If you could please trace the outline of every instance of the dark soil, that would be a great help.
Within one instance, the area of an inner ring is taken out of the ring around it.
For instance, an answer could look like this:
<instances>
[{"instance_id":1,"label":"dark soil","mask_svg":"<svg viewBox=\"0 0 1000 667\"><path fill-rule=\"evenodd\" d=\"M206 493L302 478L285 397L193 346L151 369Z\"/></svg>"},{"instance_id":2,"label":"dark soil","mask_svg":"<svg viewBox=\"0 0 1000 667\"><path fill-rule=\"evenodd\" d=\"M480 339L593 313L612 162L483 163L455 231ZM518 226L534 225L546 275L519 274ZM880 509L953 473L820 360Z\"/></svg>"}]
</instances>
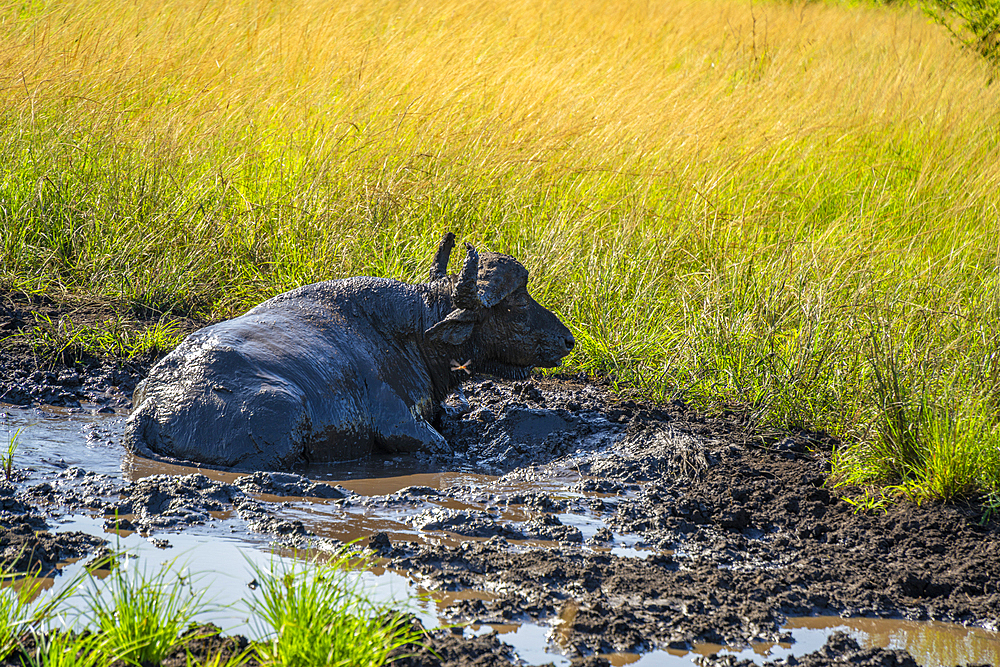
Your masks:
<instances>
[{"instance_id":1,"label":"dark soil","mask_svg":"<svg viewBox=\"0 0 1000 667\"><path fill-rule=\"evenodd\" d=\"M9 572L30 572L38 576L51 576L57 565L69 560L83 557L106 543L102 538L76 531L55 534L47 531L45 518L36 508L15 496L16 486L6 482L0 482L0 566Z\"/></svg>"},{"instance_id":2,"label":"dark soil","mask_svg":"<svg viewBox=\"0 0 1000 667\"><path fill-rule=\"evenodd\" d=\"M657 647L688 648L697 641L741 646L753 641L776 641L783 637L780 627L786 616L835 615L948 621L994 628L1000 611L1000 545L996 523L983 525L976 507L938 504L895 506L886 513L860 514L828 486L832 440L817 434L787 434L779 438L761 436L737 417L705 418L678 405L652 406L624 400L600 407L625 427L614 444L572 454L571 465L582 477L575 489L602 493L586 502L615 533L638 535L651 552L646 558L623 558L577 546L580 536L551 537L565 542L543 547L518 546L500 527L491 533L478 516L446 526L459 534L490 539L465 541L457 546L390 543L383 537L375 541L379 552L394 569L418 573L422 581L444 590L474 589L496 592L491 600L463 600L453 607L455 619L499 624L513 619L562 620L564 647L572 654L638 652ZM559 526L555 513L574 511L571 500L494 495L479 501L496 507L514 502L533 504L542 525ZM589 384L563 380L537 380L512 390L516 395L537 389L550 408L559 409L560 401L584 393ZM473 415L480 400L489 401L508 387L469 393ZM600 530L590 541L612 543ZM557 458L544 466L568 465Z\"/></svg>"},{"instance_id":3,"label":"dark soil","mask_svg":"<svg viewBox=\"0 0 1000 667\"><path fill-rule=\"evenodd\" d=\"M124 314L107 304L87 302L75 299L57 303L48 297L14 292L0 295L0 402L16 405L43 404L78 408L81 401L99 404L109 412L127 406L135 385L162 354L147 354L138 358L126 359L96 356L75 340L73 333L87 327L110 328L129 333L141 333L161 320L158 314L140 309ZM204 325L204 322L172 316L170 321L179 333L189 333Z\"/></svg>"},{"instance_id":4,"label":"dark soil","mask_svg":"<svg viewBox=\"0 0 1000 667\"><path fill-rule=\"evenodd\" d=\"M530 621L559 625L559 646L579 665L607 664L598 654L690 647L699 641L741 647L750 642L788 640L781 628L786 616L824 615L944 620L997 630L1000 609L1000 529L995 522L982 523L979 507L957 504L899 504L884 512L858 513L829 482L833 439L816 433L763 434L739 415L706 417L678 402L660 405L613 395L593 378L537 378L516 384L477 379L466 386L466 400L452 400L438 426L467 468L500 476L496 487L408 488L390 496L366 497L290 474L257 474L226 485L200 476L147 478L127 486L74 468L46 486L0 488L0 538L5 558L12 559L12 545L29 543L27 562L49 568L57 561L99 545L47 534L39 506L84 506L131 521L134 529L153 531L208 520L208 512L233 509L254 530L290 538L308 537L306 528L278 517L258 494L322 497L328 504L412 507L412 525L425 533L458 536L457 540L397 541L382 533L372 537L370 547L390 569L410 574L437 591L486 591L480 598L459 598L447 611L456 622L495 623ZM41 360L30 346L7 339L0 347L0 400L16 404L83 401L127 409L131 390L154 360ZM438 630L429 635L429 648L398 662L404 665L509 665L513 655L497 636L466 637L460 631ZM906 652L861 648L847 636L833 635L820 651L798 659L798 664L911 665ZM29 304L10 297L0 301L0 330L15 333L29 326L33 308L51 308L50 318L71 314L53 304ZM568 480L570 494L543 491L535 481ZM643 557L615 556L626 535ZM587 532L565 518L586 516L602 526ZM701 659L704 665L743 665L730 657Z\"/></svg>"}]
</instances>

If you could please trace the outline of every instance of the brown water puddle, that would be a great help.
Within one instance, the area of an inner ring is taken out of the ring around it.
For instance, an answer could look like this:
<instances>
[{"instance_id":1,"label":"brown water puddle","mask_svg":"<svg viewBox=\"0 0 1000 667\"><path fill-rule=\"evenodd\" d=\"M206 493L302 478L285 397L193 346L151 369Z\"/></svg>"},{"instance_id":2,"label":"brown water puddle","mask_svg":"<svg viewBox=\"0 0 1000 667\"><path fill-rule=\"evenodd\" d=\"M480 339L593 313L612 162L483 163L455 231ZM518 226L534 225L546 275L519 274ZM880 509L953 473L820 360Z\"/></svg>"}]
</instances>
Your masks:
<instances>
[{"instance_id":1,"label":"brown water puddle","mask_svg":"<svg viewBox=\"0 0 1000 667\"><path fill-rule=\"evenodd\" d=\"M497 477L463 472L424 472L387 475L383 468L382 474L363 477L352 474L341 466L337 468L325 467L315 471L296 471L315 482L335 486L339 485L359 495L371 496L388 495L410 486L421 486L440 489L457 484L487 484ZM181 475L202 474L215 481L231 483L251 473L226 471L151 460L127 453L123 459L122 467L124 480L133 481L159 474ZM370 464L358 464L364 466L360 472L373 472L366 469Z\"/></svg>"},{"instance_id":2,"label":"brown water puddle","mask_svg":"<svg viewBox=\"0 0 1000 667\"><path fill-rule=\"evenodd\" d=\"M445 530L424 530L414 527L408 520L425 508L414 509L410 508L395 509L358 507L339 509L319 501L315 503L298 504L281 512L284 518L299 520L312 534L346 543L355 542L366 544L369 538L378 533L385 533L392 543L399 541L427 543L448 547L454 547L466 542L486 542L490 537L471 536ZM451 509L482 510L482 506L465 503L452 499L445 498L427 503ZM560 544L550 540L509 538L508 542L524 547L552 547ZM511 522L525 521L527 514L515 506L496 515L499 520ZM261 499L280 502L290 498L263 495ZM611 548L594 547L595 551L612 552ZM635 555L646 555L637 550ZM634 551L626 547L622 551Z\"/></svg>"},{"instance_id":3,"label":"brown water puddle","mask_svg":"<svg viewBox=\"0 0 1000 667\"><path fill-rule=\"evenodd\" d=\"M865 647L887 647L907 650L921 665L989 664L1000 665L1000 635L978 628L969 628L954 624L929 621L915 621L882 619L826 617L790 618L785 626L795 636L797 631L808 630L830 631L834 629L841 629L851 634Z\"/></svg>"},{"instance_id":4,"label":"brown water puddle","mask_svg":"<svg viewBox=\"0 0 1000 667\"><path fill-rule=\"evenodd\" d=\"M392 471L381 470L382 474L363 477L345 470L343 464L335 469L329 466L321 468L318 475L305 473L318 471L300 471L296 473L307 477L312 481L333 486L341 486L359 495L366 496L380 496L392 494L408 487L428 487L438 490L456 485L487 486L498 478L494 476L455 471L448 471L390 474L385 474ZM122 462L123 478L129 481L135 481L147 477L162 474L177 475L202 474L213 480L230 484L251 473L226 471L151 460L127 453ZM370 473L371 463L360 463L362 473ZM280 500L307 500L289 496Z\"/></svg>"},{"instance_id":5,"label":"brown water puddle","mask_svg":"<svg viewBox=\"0 0 1000 667\"><path fill-rule=\"evenodd\" d=\"M196 466L188 466L157 461L126 453L122 456L121 469L123 479L129 482L133 482L148 477L161 474L176 475L202 474L215 481L231 484L247 474L218 470Z\"/></svg>"},{"instance_id":6,"label":"brown water puddle","mask_svg":"<svg viewBox=\"0 0 1000 667\"><path fill-rule=\"evenodd\" d=\"M361 477L356 475L372 472L372 461L357 462L357 470L348 465L323 466L311 471L310 479L319 483L343 487L364 498L349 498L345 501L265 494L254 494L258 499L272 503L283 503L288 506L281 513L283 517L301 521L307 529L316 536L347 542L364 541L376 533L385 533L391 541L416 541L452 546L471 540L482 541L487 537L473 537L445 530L423 531L411 525L412 518L429 507L476 512L489 511L497 522L521 523L542 513L516 504L492 507L488 502L467 502L443 495L423 497L420 505L365 504L364 499L389 496L409 487L424 487L440 490L457 487L473 490L485 497L509 493L532 494L550 494L553 498L588 497L609 497L600 493L575 494L566 492L567 482L578 482L581 476L574 471L567 479L540 478L525 474L503 477L460 471L417 472L394 475L386 473L413 469L413 462L403 458L393 459L394 469L381 469L381 476ZM231 484L247 474L174 464L126 455L122 465L124 479L132 481L159 474L177 475L202 474L215 481ZM604 525L603 521L582 515L560 514L566 524L577 526L588 536ZM516 544L533 547L554 546L556 542L538 539L510 539ZM621 555L643 556L647 554L623 545ZM602 551L614 551L609 547L595 547Z\"/></svg>"},{"instance_id":7,"label":"brown water puddle","mask_svg":"<svg viewBox=\"0 0 1000 667\"><path fill-rule=\"evenodd\" d=\"M434 589L429 589L418 585L417 592L426 599L430 601L435 605L436 611L439 616L445 616L447 608L461 601L468 600L480 600L486 602L496 599L496 595L486 591L468 589L456 591L445 591Z\"/></svg>"},{"instance_id":8,"label":"brown water puddle","mask_svg":"<svg viewBox=\"0 0 1000 667\"><path fill-rule=\"evenodd\" d=\"M369 496L390 495L410 486L427 487L439 490L458 484L487 484L496 478L491 476L457 472L440 472L438 473L420 473L390 477L356 478L346 478L328 482L336 485L340 485L360 495Z\"/></svg>"},{"instance_id":9,"label":"brown water puddle","mask_svg":"<svg viewBox=\"0 0 1000 667\"><path fill-rule=\"evenodd\" d=\"M341 486L359 495L370 496L390 495L410 486L427 487L439 490L456 486L479 489L485 493L528 492L547 493L557 497L572 496L565 492L566 486L586 478L579 473L568 468L565 475L547 475L543 478L532 475L530 471L516 471L502 477L462 470L438 471L418 471L422 466L414 459L400 457L391 459L376 459L300 469L293 471L315 482ZM202 474L216 481L230 483L250 473L225 471L152 460L125 453L122 462L123 479L131 481L159 474L183 475ZM587 493L594 497L609 497L611 494Z\"/></svg>"}]
</instances>

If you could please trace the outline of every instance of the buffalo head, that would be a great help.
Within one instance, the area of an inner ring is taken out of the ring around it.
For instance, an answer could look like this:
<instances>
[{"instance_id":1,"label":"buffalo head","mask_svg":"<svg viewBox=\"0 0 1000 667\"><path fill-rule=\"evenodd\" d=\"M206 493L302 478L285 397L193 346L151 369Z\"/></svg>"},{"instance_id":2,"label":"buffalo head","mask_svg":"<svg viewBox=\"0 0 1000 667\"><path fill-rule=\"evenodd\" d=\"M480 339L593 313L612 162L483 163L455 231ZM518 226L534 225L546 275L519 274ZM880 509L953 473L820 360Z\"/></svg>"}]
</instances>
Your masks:
<instances>
[{"instance_id":1,"label":"buffalo head","mask_svg":"<svg viewBox=\"0 0 1000 667\"><path fill-rule=\"evenodd\" d=\"M449 278L444 272L455 238L449 233L442 241L431 269L431 280L452 280L451 303L453 308L444 319L427 329L425 334L442 354L472 359L472 371L481 372L507 379L525 379L533 367L556 367L575 344L572 334L554 314L537 303L527 291L528 270L511 256L485 251L481 256L471 244L465 243L467 256L458 278Z\"/></svg>"}]
</instances>

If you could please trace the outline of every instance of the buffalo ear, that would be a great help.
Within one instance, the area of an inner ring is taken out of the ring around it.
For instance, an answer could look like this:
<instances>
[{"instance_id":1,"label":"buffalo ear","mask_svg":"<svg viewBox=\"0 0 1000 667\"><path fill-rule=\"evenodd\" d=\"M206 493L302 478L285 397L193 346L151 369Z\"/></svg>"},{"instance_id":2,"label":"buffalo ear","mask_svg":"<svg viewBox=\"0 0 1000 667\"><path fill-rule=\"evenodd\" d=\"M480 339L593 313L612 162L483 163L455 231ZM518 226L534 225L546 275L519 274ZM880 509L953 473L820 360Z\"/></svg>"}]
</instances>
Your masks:
<instances>
[{"instance_id":1,"label":"buffalo ear","mask_svg":"<svg viewBox=\"0 0 1000 667\"><path fill-rule=\"evenodd\" d=\"M512 257L497 253L483 252L480 256L477 291L482 307L489 308L495 305L518 289L527 285L528 271L520 262Z\"/></svg>"},{"instance_id":2,"label":"buffalo ear","mask_svg":"<svg viewBox=\"0 0 1000 667\"><path fill-rule=\"evenodd\" d=\"M447 317L426 330L425 335L433 343L438 343L450 345L462 345L468 340L472 333L478 318L475 312L465 309L455 309Z\"/></svg>"}]
</instances>

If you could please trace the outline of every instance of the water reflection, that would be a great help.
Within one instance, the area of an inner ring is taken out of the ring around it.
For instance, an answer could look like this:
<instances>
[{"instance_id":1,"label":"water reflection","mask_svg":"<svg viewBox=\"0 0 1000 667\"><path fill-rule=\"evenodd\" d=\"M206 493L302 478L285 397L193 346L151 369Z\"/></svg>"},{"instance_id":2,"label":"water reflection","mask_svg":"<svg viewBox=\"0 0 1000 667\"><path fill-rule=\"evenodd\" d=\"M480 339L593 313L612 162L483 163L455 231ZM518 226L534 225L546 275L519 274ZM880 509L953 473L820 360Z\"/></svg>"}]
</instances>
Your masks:
<instances>
[{"instance_id":1,"label":"water reflection","mask_svg":"<svg viewBox=\"0 0 1000 667\"><path fill-rule=\"evenodd\" d=\"M656 650L641 654L629 653L612 653L602 655L614 666L650 667L692 665L697 657L719 653L759 664L813 653L821 648L832 633L840 631L850 634L863 648L905 649L923 667L948 667L959 664L1000 665L1000 636L982 629L965 627L949 623L836 617L791 618L784 628L790 632L792 641L788 643L758 643L741 650L732 650L716 644L696 644L692 651L674 650ZM579 607L576 602L566 602L550 626L528 623L469 627L468 634L482 634L491 628L500 635L502 640L512 645L527 665L542 665L553 662L557 665L569 665L569 660L561 652L568 643L567 620L574 618Z\"/></svg>"},{"instance_id":2,"label":"water reflection","mask_svg":"<svg viewBox=\"0 0 1000 667\"><path fill-rule=\"evenodd\" d=\"M793 631L793 637L805 630L821 630L824 636L836 630L848 632L863 646L868 648L881 647L907 650L923 667L933 667L962 664L981 664L1000 665L1000 635L978 628L969 628L954 624L929 621L826 617L791 618L785 627Z\"/></svg>"},{"instance_id":3,"label":"water reflection","mask_svg":"<svg viewBox=\"0 0 1000 667\"><path fill-rule=\"evenodd\" d=\"M238 633L258 640L258 625L250 622L244 602L254 594L248 585L255 579L254 567L267 570L273 559L302 559L323 556L314 552L296 552L289 550L274 550L264 537L227 536L224 531L229 527L226 523L213 527L197 526L182 533L157 534L168 539L170 547L164 551L136 533L124 536L104 533L101 520L90 517L75 515L64 519L53 527L58 531L75 530L105 536L115 551L129 554L130 567L139 567L153 573L162 567L190 576L196 588L207 588L212 608L198 615L198 621L215 623L228 634ZM436 627L439 622L433 603L425 599L412 580L397 573L384 570L380 572L360 572L355 575L362 579L364 589L375 601L394 605L412 612L427 626ZM45 583L50 593L55 593L71 583L84 567L83 561L63 566L62 575ZM69 611L84 610L87 588L68 598ZM107 576L108 570L94 570L95 579Z\"/></svg>"}]
</instances>

